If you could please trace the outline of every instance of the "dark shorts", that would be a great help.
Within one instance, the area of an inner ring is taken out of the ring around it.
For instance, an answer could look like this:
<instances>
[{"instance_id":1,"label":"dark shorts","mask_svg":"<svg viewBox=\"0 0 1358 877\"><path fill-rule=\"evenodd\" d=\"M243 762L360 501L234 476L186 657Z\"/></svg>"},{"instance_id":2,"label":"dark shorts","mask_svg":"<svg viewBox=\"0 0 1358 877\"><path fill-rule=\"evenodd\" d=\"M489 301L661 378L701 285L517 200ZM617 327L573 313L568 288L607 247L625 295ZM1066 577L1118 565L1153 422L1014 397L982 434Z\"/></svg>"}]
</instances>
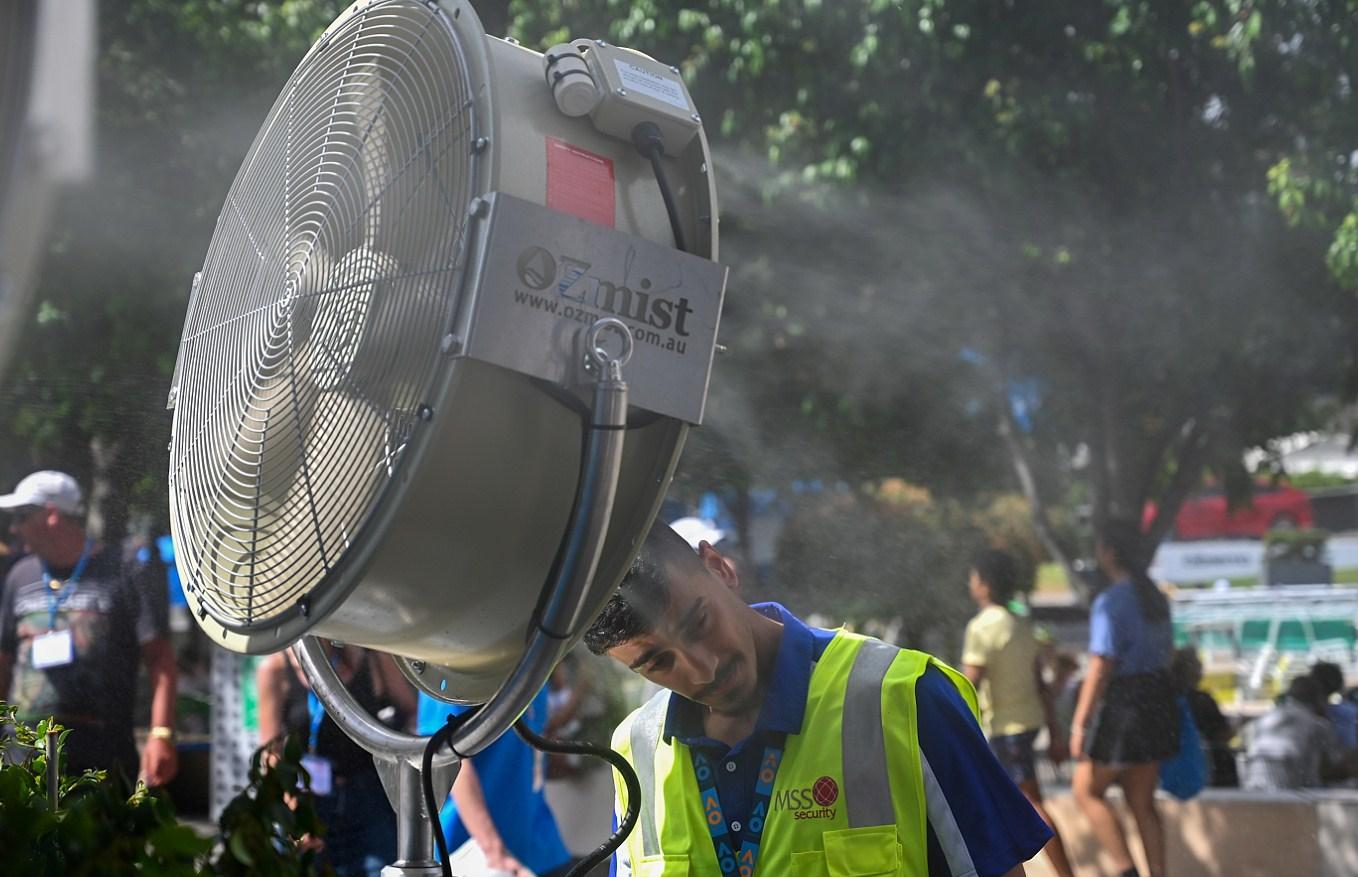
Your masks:
<instances>
[{"instance_id":1,"label":"dark shorts","mask_svg":"<svg viewBox=\"0 0 1358 877\"><path fill-rule=\"evenodd\" d=\"M1034 730L1018 734L997 736L990 739L990 747L1010 778L1016 784L1036 779L1034 744L1038 732Z\"/></svg>"},{"instance_id":2,"label":"dark shorts","mask_svg":"<svg viewBox=\"0 0 1358 877\"><path fill-rule=\"evenodd\" d=\"M1175 691L1168 673L1163 672L1114 677L1110 682L1103 701L1091 725L1086 750L1095 763L1122 766L1164 761L1177 753L1179 746L1179 714Z\"/></svg>"}]
</instances>

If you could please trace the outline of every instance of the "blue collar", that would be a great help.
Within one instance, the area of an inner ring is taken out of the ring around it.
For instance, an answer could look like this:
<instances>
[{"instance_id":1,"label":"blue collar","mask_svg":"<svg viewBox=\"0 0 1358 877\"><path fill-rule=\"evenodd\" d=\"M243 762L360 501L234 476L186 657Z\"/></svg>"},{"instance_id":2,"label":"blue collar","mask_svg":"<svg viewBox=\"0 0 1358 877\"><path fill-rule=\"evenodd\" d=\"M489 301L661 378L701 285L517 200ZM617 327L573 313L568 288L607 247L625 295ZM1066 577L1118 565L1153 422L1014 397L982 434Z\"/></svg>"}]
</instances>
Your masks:
<instances>
[{"instance_id":1,"label":"blue collar","mask_svg":"<svg viewBox=\"0 0 1358 877\"><path fill-rule=\"evenodd\" d=\"M811 628L778 603L761 603L751 607L765 616L780 622L783 628L768 689L752 737L766 732L801 733L811 675L814 665L834 635L833 631ZM705 739L702 720L704 707L676 693L671 693L663 732L666 743L676 737L686 743Z\"/></svg>"}]
</instances>

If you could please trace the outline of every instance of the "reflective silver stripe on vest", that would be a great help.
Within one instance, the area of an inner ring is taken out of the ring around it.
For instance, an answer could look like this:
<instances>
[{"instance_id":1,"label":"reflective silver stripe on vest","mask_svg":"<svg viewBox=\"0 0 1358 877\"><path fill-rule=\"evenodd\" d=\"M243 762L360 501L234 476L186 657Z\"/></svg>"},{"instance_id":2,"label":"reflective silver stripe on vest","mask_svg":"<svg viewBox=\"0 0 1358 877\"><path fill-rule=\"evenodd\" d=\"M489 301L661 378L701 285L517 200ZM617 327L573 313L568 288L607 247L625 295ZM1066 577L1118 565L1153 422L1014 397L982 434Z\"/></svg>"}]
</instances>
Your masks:
<instances>
[{"instance_id":1,"label":"reflective silver stripe on vest","mask_svg":"<svg viewBox=\"0 0 1358 877\"><path fill-rule=\"evenodd\" d=\"M950 875L973 875L977 872L962 832L940 785L927 759L921 750L920 757L923 775L928 824L932 828L947 861Z\"/></svg>"},{"instance_id":2,"label":"reflective silver stripe on vest","mask_svg":"<svg viewBox=\"0 0 1358 877\"><path fill-rule=\"evenodd\" d=\"M637 773L641 794L641 807L639 815L639 824L642 834L643 856L659 855L655 809L655 760L659 742L662 733L669 697L669 691L660 691L639 710L630 728L632 763Z\"/></svg>"},{"instance_id":3,"label":"reflective silver stripe on vest","mask_svg":"<svg viewBox=\"0 0 1358 877\"><path fill-rule=\"evenodd\" d=\"M850 828L895 824L896 820L892 801L883 726L882 703L882 687L886 674L899 650L881 641L867 640L860 646L848 679L842 716L842 755L846 814Z\"/></svg>"}]
</instances>

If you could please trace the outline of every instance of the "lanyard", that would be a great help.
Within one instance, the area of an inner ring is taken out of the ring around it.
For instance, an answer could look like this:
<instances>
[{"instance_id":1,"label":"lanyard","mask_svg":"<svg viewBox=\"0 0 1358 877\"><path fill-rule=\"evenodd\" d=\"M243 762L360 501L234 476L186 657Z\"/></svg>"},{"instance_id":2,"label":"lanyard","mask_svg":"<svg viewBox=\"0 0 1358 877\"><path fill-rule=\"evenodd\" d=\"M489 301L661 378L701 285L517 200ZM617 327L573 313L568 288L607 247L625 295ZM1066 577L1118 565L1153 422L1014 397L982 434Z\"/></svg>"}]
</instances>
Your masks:
<instances>
[{"instance_id":1,"label":"lanyard","mask_svg":"<svg viewBox=\"0 0 1358 877\"><path fill-rule=\"evenodd\" d=\"M312 691L308 691L308 710L310 723L308 751L312 753L316 751L319 730L325 716L325 711L317 695Z\"/></svg>"},{"instance_id":2,"label":"lanyard","mask_svg":"<svg viewBox=\"0 0 1358 877\"><path fill-rule=\"evenodd\" d=\"M315 692L309 688L307 696L309 724L308 751L314 754L317 748L319 730L325 717L325 712L324 708ZM332 668L338 668L338 653L331 655L329 659Z\"/></svg>"},{"instance_id":3,"label":"lanyard","mask_svg":"<svg viewBox=\"0 0 1358 877\"><path fill-rule=\"evenodd\" d=\"M752 877L758 858L762 833L767 816L774 783L783 755L784 738L780 737L776 742L766 747L762 756L754 790L753 805L745 826L740 833L740 845L737 853L720 801L716 785L716 772L706 755L696 749L690 750L705 814L719 865L724 877Z\"/></svg>"},{"instance_id":4,"label":"lanyard","mask_svg":"<svg viewBox=\"0 0 1358 877\"><path fill-rule=\"evenodd\" d=\"M42 565L43 580L47 587L49 623L49 630L55 630L58 610L71 596L88 562L93 544L92 540L87 540L78 561L64 582L53 578L45 561Z\"/></svg>"}]
</instances>

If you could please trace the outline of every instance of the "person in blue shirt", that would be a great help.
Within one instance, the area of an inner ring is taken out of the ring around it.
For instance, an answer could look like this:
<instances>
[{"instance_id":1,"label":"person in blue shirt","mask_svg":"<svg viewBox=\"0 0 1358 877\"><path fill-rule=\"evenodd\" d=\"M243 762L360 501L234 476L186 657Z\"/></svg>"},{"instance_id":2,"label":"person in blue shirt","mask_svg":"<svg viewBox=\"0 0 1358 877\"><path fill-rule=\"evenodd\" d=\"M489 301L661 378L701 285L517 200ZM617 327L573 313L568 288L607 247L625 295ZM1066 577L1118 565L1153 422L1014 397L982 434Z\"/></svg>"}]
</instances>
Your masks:
<instances>
[{"instance_id":1,"label":"person in blue shirt","mask_svg":"<svg viewBox=\"0 0 1358 877\"><path fill-rule=\"evenodd\" d=\"M739 579L733 566L711 544L701 542L696 553L669 526L656 524L621 589L585 635L585 644L597 654L607 654L669 691L661 738L685 743L697 766L700 758L715 766L715 794L733 832L754 833L764 762L772 745L793 746L794 737L841 733L838 728L805 723L813 671L838 632L810 627L776 602L749 606L738 595ZM992 753L973 712L953 678L931 663L914 684L919 752L926 776L919 800L927 810L926 850L929 877L1011 877L1024 874L1023 863L1043 848L1051 834ZM611 874L632 874L630 856L614 857ZM663 835L671 821L662 815L655 829ZM755 875L779 874L755 863Z\"/></svg>"},{"instance_id":2,"label":"person in blue shirt","mask_svg":"<svg viewBox=\"0 0 1358 877\"><path fill-rule=\"evenodd\" d=\"M1110 584L1091 604L1089 663L1078 700L1071 733L1071 755L1080 759L1073 778L1073 792L1101 845L1119 869L1119 877L1138 877L1120 821L1104 796L1111 784L1120 785L1141 837L1151 877L1164 877L1166 856L1163 830L1154 801L1161 762L1177 753L1179 745L1179 719L1174 682L1169 670L1174 645L1168 600L1148 576L1144 538L1135 523L1109 520L1100 530L1095 553L1100 567Z\"/></svg>"},{"instance_id":3,"label":"person in blue shirt","mask_svg":"<svg viewBox=\"0 0 1358 877\"><path fill-rule=\"evenodd\" d=\"M461 764L449 798L441 810L440 818L450 855L472 838L484 853L488 867L520 877L529 873L544 877L562 877L575 862L563 843L556 821L544 796L545 766L543 755L527 745L511 730L482 751ZM444 725L448 716L476 708L443 703L421 692L418 713L418 731L429 735ZM533 730L541 734L548 718L548 693L544 686L523 716Z\"/></svg>"}]
</instances>

